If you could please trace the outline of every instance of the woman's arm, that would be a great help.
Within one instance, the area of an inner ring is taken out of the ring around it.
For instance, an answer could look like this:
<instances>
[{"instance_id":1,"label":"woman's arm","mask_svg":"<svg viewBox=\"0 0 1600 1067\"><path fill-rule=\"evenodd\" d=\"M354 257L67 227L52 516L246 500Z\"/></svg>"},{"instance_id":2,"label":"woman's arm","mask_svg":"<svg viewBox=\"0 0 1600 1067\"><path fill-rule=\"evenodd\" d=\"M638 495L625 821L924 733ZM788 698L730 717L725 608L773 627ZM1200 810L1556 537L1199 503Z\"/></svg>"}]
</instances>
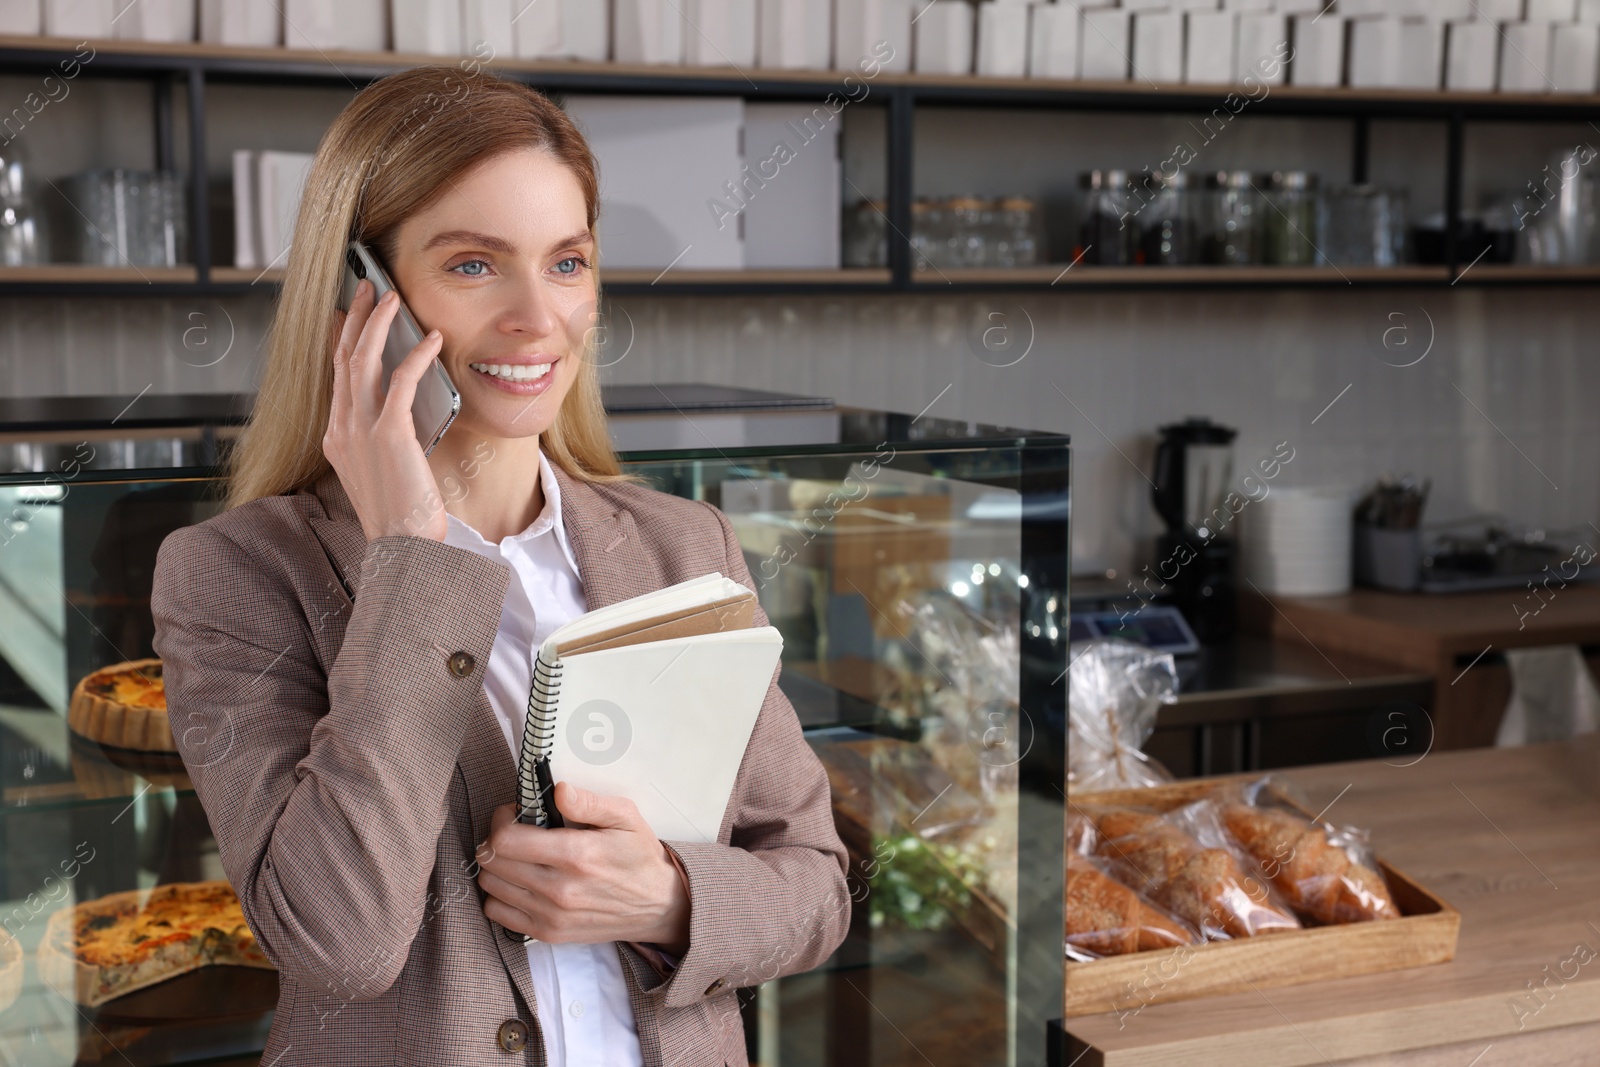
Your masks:
<instances>
[{"instance_id":1,"label":"woman's arm","mask_svg":"<svg viewBox=\"0 0 1600 1067\"><path fill-rule=\"evenodd\" d=\"M781 664L775 672L746 751L729 805L735 816L730 845L668 841L688 876L691 897L689 947L671 978L649 993L670 1007L684 1006L735 987L749 986L818 966L842 942L849 925L851 901L846 888L847 854L834 827L827 774L805 740L793 707L776 683ZM721 510L707 504L721 525L727 550L726 574L752 590L756 588L731 525ZM753 625L768 625L768 618L758 603Z\"/></svg>"},{"instance_id":2,"label":"woman's arm","mask_svg":"<svg viewBox=\"0 0 1600 1067\"><path fill-rule=\"evenodd\" d=\"M499 622L510 571L480 556L420 536L383 536L370 542L341 650L326 677L315 653L316 628L334 623L301 603L303 595L258 562L269 553L293 549L274 541L272 530L241 532L238 540L202 524L169 535L157 558L152 607L174 735L217 840L221 861L266 955L290 979L352 1002L377 998L397 980L428 907L427 889L446 812L446 796ZM470 654L478 665L462 678L447 663L457 650ZM475 894L474 870L441 873L441 878Z\"/></svg>"}]
</instances>

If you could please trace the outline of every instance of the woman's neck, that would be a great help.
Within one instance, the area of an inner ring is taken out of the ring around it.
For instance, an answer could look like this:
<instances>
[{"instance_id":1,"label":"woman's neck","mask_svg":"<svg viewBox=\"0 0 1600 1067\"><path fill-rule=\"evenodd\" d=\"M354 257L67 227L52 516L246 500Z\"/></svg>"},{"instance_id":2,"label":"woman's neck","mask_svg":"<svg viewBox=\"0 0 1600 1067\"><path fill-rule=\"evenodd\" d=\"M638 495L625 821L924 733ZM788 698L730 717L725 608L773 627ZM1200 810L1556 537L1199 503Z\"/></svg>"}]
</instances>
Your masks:
<instances>
[{"instance_id":1,"label":"woman's neck","mask_svg":"<svg viewBox=\"0 0 1600 1067\"><path fill-rule=\"evenodd\" d=\"M446 511L475 529L485 540L493 543L524 530L539 516L545 501L539 474L538 436L506 439L446 433L428 459L440 489Z\"/></svg>"}]
</instances>

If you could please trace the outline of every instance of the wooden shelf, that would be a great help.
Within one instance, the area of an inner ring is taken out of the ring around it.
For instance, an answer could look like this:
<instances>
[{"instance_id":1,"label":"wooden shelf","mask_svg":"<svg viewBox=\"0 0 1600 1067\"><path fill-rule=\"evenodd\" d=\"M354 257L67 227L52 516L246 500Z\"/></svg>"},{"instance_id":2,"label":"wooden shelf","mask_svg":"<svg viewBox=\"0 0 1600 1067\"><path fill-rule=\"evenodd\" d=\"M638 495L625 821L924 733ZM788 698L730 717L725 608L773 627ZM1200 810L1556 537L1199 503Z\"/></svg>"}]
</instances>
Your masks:
<instances>
[{"instance_id":1,"label":"wooden shelf","mask_svg":"<svg viewBox=\"0 0 1600 1067\"><path fill-rule=\"evenodd\" d=\"M913 285L915 290L936 289L949 286L1015 288L1053 287L1065 290L1076 287L1137 288L1152 287L1237 287L1444 284L1451 280L1448 270L1441 266L1360 267L1182 266L1132 266L1124 267L1056 264L1039 267L1008 269L932 269L917 271Z\"/></svg>"},{"instance_id":2,"label":"wooden shelf","mask_svg":"<svg viewBox=\"0 0 1600 1067\"><path fill-rule=\"evenodd\" d=\"M197 282L198 275L194 266L188 265L169 267L141 266L111 267L83 264L45 264L24 266L0 266L0 291L18 283L27 285L56 283L79 284L105 284L152 285Z\"/></svg>"}]
</instances>

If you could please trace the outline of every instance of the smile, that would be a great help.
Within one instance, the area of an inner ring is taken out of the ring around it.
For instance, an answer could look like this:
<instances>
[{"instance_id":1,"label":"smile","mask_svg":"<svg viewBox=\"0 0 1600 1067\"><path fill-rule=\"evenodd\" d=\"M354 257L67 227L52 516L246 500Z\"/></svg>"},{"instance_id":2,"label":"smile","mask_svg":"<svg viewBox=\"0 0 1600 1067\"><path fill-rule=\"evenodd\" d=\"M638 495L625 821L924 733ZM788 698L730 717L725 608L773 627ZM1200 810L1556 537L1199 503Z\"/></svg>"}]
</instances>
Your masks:
<instances>
[{"instance_id":1,"label":"smile","mask_svg":"<svg viewBox=\"0 0 1600 1067\"><path fill-rule=\"evenodd\" d=\"M531 364L494 364L473 362L468 365L475 371L497 378L513 381L531 381L545 376L551 368L551 363Z\"/></svg>"}]
</instances>

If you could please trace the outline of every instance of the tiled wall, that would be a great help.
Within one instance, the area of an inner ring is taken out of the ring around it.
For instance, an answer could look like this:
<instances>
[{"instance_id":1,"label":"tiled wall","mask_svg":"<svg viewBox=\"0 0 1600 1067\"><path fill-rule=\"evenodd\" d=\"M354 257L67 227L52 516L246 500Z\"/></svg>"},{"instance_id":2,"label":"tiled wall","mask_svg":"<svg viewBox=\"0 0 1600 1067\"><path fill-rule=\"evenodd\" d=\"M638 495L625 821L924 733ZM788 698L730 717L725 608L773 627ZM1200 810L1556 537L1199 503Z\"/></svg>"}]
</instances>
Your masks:
<instances>
[{"instance_id":1,"label":"tiled wall","mask_svg":"<svg viewBox=\"0 0 1600 1067\"><path fill-rule=\"evenodd\" d=\"M1277 484L1359 486L1386 470L1432 476L1431 519L1495 512L1509 521L1554 529L1600 525L1600 366L1594 339L1599 317L1590 288L1456 289L1058 294L1021 296L736 298L635 297L615 302L612 342L627 353L606 372L618 382L708 381L832 396L842 402L971 419L1071 432L1075 442L1075 568L1128 568L1158 528L1145 482L1159 424L1202 414L1240 429L1235 461L1243 468L1287 440L1296 452ZM261 299L233 299L196 306L156 300L0 300L0 395L41 395L242 390L250 388L271 305ZM1023 344L1031 325L1033 345L1019 362L995 347L1008 338Z\"/></svg>"}]
</instances>

